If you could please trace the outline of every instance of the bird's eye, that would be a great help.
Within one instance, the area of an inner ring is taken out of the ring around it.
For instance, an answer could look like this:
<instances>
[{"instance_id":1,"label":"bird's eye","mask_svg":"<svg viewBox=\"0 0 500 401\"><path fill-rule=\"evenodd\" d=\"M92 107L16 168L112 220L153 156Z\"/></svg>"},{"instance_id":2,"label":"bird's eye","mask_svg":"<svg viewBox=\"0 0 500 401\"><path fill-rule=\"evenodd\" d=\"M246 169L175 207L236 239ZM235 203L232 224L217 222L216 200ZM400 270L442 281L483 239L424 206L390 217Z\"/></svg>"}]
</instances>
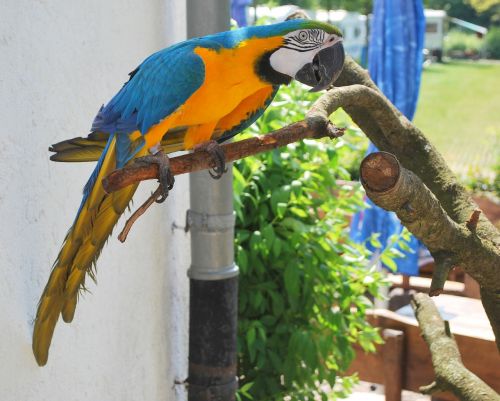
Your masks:
<instances>
[{"instance_id":1,"label":"bird's eye","mask_svg":"<svg viewBox=\"0 0 500 401\"><path fill-rule=\"evenodd\" d=\"M303 41L306 40L308 35L307 34L305 31L300 31L298 35L298 38Z\"/></svg>"}]
</instances>

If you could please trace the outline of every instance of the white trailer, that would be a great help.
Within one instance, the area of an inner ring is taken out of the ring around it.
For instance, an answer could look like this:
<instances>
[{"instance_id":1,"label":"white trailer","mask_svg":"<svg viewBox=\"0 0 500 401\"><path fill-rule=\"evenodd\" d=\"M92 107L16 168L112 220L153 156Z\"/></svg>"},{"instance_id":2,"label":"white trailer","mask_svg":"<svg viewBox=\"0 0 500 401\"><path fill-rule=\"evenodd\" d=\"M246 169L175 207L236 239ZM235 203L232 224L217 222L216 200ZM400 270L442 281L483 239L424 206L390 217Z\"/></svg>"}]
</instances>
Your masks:
<instances>
[{"instance_id":1,"label":"white trailer","mask_svg":"<svg viewBox=\"0 0 500 401\"><path fill-rule=\"evenodd\" d=\"M355 59L360 60L362 55L363 48L367 45L367 16L361 14L357 12L350 12L343 10L332 10L328 11L324 10L316 10L316 20L324 22L328 22L338 27L342 31L344 38L344 46L346 53Z\"/></svg>"},{"instance_id":2,"label":"white trailer","mask_svg":"<svg viewBox=\"0 0 500 401\"><path fill-rule=\"evenodd\" d=\"M351 55L355 59L360 60L362 55L363 49L368 44L369 24L371 18L357 12L349 12L345 10L306 10L311 18L319 21L332 23L340 28L344 35L344 46L347 54ZM424 46L431 55L441 60L443 52L443 42L447 26L447 15L445 10L438 10L426 9L424 11L426 22L425 42ZM251 24L255 21L255 17L260 18L266 17L273 21L285 20L286 16L295 11L299 7L292 5L276 7L257 6L257 13L253 7L248 7L248 20Z\"/></svg>"},{"instance_id":3,"label":"white trailer","mask_svg":"<svg viewBox=\"0 0 500 401\"><path fill-rule=\"evenodd\" d=\"M424 47L430 54L438 59L438 61L441 61L443 53L443 46L446 27L446 21L447 15L445 10L439 10L425 9L424 13L426 21L426 26Z\"/></svg>"},{"instance_id":4,"label":"white trailer","mask_svg":"<svg viewBox=\"0 0 500 401\"><path fill-rule=\"evenodd\" d=\"M344 46L346 53L356 59L361 59L363 47L367 45L367 17L357 12L348 12L344 10L306 10L309 17L315 20L332 23L338 27L343 32L344 38ZM269 18L271 22L280 21L284 20L287 16L299 8L294 5L288 5L279 7L257 6L257 11L252 7L248 7L248 20L251 25L256 19Z\"/></svg>"}]
</instances>

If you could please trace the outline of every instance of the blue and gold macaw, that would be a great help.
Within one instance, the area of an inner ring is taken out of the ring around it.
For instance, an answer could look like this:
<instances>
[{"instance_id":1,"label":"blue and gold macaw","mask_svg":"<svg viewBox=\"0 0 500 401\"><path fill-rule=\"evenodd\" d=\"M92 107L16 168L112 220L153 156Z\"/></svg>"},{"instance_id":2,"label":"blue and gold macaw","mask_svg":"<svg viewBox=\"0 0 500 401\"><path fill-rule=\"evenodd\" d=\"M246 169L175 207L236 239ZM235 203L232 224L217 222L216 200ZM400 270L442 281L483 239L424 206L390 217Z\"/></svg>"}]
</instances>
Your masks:
<instances>
[{"instance_id":1,"label":"blue and gold macaw","mask_svg":"<svg viewBox=\"0 0 500 401\"><path fill-rule=\"evenodd\" d=\"M307 20L291 20L277 24L245 28L185 41L153 54L131 73L128 81L106 106L102 107L96 116L89 136L61 142L52 146L52 160L70 162L97 161L97 166L84 188L83 199L74 222L65 239L39 303L33 334L33 351L39 365L46 364L53 332L60 314L65 322L71 322L74 316L79 290L84 288L86 275L94 277L93 265L118 219L129 203L138 186L134 185L107 195L100 181L113 170L122 167L140 158L158 163L164 198L173 184L166 154L182 150L209 150L217 164L215 172L218 177L224 170L224 157L217 144L232 137L252 124L264 111L271 102L280 86L296 79L317 91L327 88L341 72L344 56L341 31L331 25Z\"/></svg>"}]
</instances>

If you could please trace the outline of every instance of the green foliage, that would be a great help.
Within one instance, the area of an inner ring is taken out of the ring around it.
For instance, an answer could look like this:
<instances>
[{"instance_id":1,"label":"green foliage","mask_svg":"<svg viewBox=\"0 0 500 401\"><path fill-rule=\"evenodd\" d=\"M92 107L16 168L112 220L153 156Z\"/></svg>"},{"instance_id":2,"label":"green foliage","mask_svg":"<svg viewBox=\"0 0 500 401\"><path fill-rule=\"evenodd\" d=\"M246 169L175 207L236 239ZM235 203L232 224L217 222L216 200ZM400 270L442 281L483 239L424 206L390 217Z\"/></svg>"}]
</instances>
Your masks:
<instances>
[{"instance_id":1,"label":"green foliage","mask_svg":"<svg viewBox=\"0 0 500 401\"><path fill-rule=\"evenodd\" d=\"M458 30L451 30L446 36L444 42L444 48L445 54L452 56L458 53L461 55L465 54L470 55L475 55L479 53L482 46L482 41L474 34L468 33Z\"/></svg>"},{"instance_id":2,"label":"green foliage","mask_svg":"<svg viewBox=\"0 0 500 401\"><path fill-rule=\"evenodd\" d=\"M476 3L479 1L471 0L424 0L424 6L427 8L445 10L450 17L454 17L483 26L489 26L494 23L498 23L498 7L491 7L484 11L475 8L469 3ZM481 1L485 0L478 0Z\"/></svg>"},{"instance_id":3,"label":"green foliage","mask_svg":"<svg viewBox=\"0 0 500 401\"><path fill-rule=\"evenodd\" d=\"M259 5L266 5L270 7L274 7L282 5L296 5L303 9L313 9L318 7L321 1L317 0L286 0L288 1L282 0L254 0L252 5L256 4Z\"/></svg>"},{"instance_id":4,"label":"green foliage","mask_svg":"<svg viewBox=\"0 0 500 401\"><path fill-rule=\"evenodd\" d=\"M489 31L485 37L484 42L485 40L484 47L485 51L488 57L495 59L500 59L500 28L496 27L498 28L493 28L489 30Z\"/></svg>"},{"instance_id":5,"label":"green foliage","mask_svg":"<svg viewBox=\"0 0 500 401\"><path fill-rule=\"evenodd\" d=\"M372 12L373 2L372 0L323 0L322 2L325 9L343 9L349 11L353 11L358 12L362 14L369 14Z\"/></svg>"},{"instance_id":6,"label":"green foliage","mask_svg":"<svg viewBox=\"0 0 500 401\"><path fill-rule=\"evenodd\" d=\"M500 5L500 0L468 0L468 2L477 12L481 13L485 12L489 10L493 7L499 7Z\"/></svg>"},{"instance_id":7,"label":"green foliage","mask_svg":"<svg viewBox=\"0 0 500 401\"><path fill-rule=\"evenodd\" d=\"M296 5L304 9L344 9L350 11L355 11L366 14L372 11L372 0L258 0L253 3L272 6L287 5Z\"/></svg>"},{"instance_id":8,"label":"green foliage","mask_svg":"<svg viewBox=\"0 0 500 401\"><path fill-rule=\"evenodd\" d=\"M458 18L487 27L496 24L500 23L500 0L424 0L424 7L432 9L441 9L447 11L449 16ZM293 4L305 9L344 9L348 11L355 11L364 14L371 14L373 6L373 0L254 0L252 4L275 6Z\"/></svg>"},{"instance_id":9,"label":"green foliage","mask_svg":"<svg viewBox=\"0 0 500 401\"><path fill-rule=\"evenodd\" d=\"M368 266L368 253L364 246L352 243L348 234L348 217L363 206L362 192L359 184L339 183L338 179L348 180L350 176L343 161L357 159L352 153L361 153L364 146L357 137L358 131L350 128L345 136L357 138L350 144L347 139L318 141L309 140L236 162L234 169L234 198L237 217L235 249L237 262L240 270L239 336L238 340L240 384L245 392L240 391L239 398L270 401L287 399L294 400L311 400L318 396L325 400L344 395L353 383L353 378L338 378L338 374L348 367L354 356L353 343L358 342L366 350L372 351L380 338L376 330L367 324L364 313L371 303L367 296L376 296L381 280L380 274ZM306 93L297 85L282 89L273 105L251 130L262 134L303 118L303 113L317 95ZM326 383L337 386L329 396L319 388ZM336 123L346 123L345 114L337 114Z\"/></svg>"},{"instance_id":10,"label":"green foliage","mask_svg":"<svg viewBox=\"0 0 500 401\"><path fill-rule=\"evenodd\" d=\"M461 180L469 191L477 194L482 193L490 193L500 200L500 153L499 153L496 164L493 168L493 174L486 175L481 173L481 171L471 169L467 174L462 177L461 176Z\"/></svg>"}]
</instances>

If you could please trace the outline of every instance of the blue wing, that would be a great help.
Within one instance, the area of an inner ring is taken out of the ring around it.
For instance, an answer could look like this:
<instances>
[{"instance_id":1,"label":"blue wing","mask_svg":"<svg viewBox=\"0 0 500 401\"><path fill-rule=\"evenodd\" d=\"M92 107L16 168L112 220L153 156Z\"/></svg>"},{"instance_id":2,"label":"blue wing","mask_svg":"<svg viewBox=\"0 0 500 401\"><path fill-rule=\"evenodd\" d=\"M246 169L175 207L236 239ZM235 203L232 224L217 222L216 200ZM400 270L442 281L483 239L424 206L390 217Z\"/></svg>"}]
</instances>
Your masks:
<instances>
[{"instance_id":1,"label":"blue wing","mask_svg":"<svg viewBox=\"0 0 500 401\"><path fill-rule=\"evenodd\" d=\"M149 57L135 70L130 75L130 79L112 99L107 105L101 108L94 121L92 127L92 132L106 132L112 134L117 134L117 167L121 167L136 154L143 144L142 139L133 144L129 139L129 133L138 130L144 135L148 132L149 128L168 116L177 109L203 84L205 77L205 71L204 64L201 58L192 51L197 47L201 46L213 48L221 46L210 41L195 39L175 45L155 53Z\"/></svg>"}]
</instances>

